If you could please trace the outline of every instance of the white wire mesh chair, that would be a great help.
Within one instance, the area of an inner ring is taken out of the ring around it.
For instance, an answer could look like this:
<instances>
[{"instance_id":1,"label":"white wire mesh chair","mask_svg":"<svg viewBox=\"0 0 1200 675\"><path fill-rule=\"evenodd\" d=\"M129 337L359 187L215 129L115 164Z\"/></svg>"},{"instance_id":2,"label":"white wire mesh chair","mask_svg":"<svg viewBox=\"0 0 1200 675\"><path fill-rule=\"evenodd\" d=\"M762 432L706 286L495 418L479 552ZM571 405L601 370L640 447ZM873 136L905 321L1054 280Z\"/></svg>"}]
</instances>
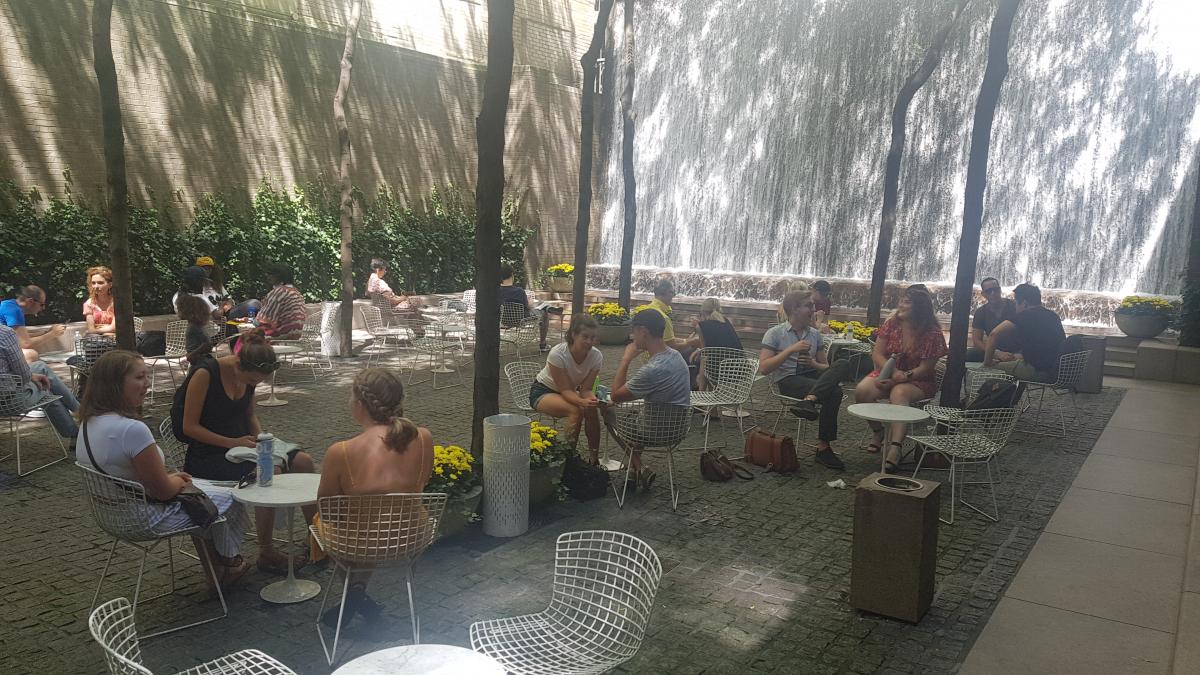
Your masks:
<instances>
[{"instance_id":1,"label":"white wire mesh chair","mask_svg":"<svg viewBox=\"0 0 1200 675\"><path fill-rule=\"evenodd\" d=\"M323 307L307 314L299 338L291 340L271 340L272 345L294 346L300 348L301 352L294 354L279 354L280 360L288 364L290 370L309 369L313 382L318 379L319 374L331 372L333 368L331 357L324 353L324 339L323 334L324 314Z\"/></svg>"},{"instance_id":2,"label":"white wire mesh chair","mask_svg":"<svg viewBox=\"0 0 1200 675\"><path fill-rule=\"evenodd\" d=\"M707 386L712 387L705 391L692 391L690 395L691 405L702 410L706 417L704 442L702 449L707 450L710 430L714 416L718 419L724 433L724 416L720 414L721 407L730 406L734 407L740 433L745 433L741 412L742 406L748 403L758 367L757 360L745 358L743 350L715 347L701 349L701 370Z\"/></svg>"},{"instance_id":3,"label":"white wire mesh chair","mask_svg":"<svg viewBox=\"0 0 1200 675\"><path fill-rule=\"evenodd\" d=\"M647 449L663 449L667 453L669 482L673 511L677 508L680 491L675 486L673 476L673 452L689 433L692 415L691 405L686 406L637 400L608 407L604 417L608 424L608 428L618 445L627 453L635 451L640 452ZM614 486L614 494L618 502L619 508L623 508L632 462L625 461L625 480L620 487Z\"/></svg>"},{"instance_id":4,"label":"white wire mesh chair","mask_svg":"<svg viewBox=\"0 0 1200 675\"><path fill-rule=\"evenodd\" d=\"M518 360L522 360L526 349L533 355L538 355L540 319L536 316L525 316L526 307L516 303L504 303L500 308L500 336L501 348L505 344L512 345Z\"/></svg>"},{"instance_id":5,"label":"white wire mesh chair","mask_svg":"<svg viewBox=\"0 0 1200 675\"><path fill-rule=\"evenodd\" d=\"M948 434L940 435L917 435L909 437L921 452L913 476L917 476L928 449L939 452L950 460L951 507L949 520L941 519L948 524L954 524L956 501L997 523L999 515L991 469L993 459L1007 443L1020 414L1015 408L1000 408L976 410L951 411L935 406L926 406L925 411L946 426ZM963 487L968 484L987 484L993 511L989 513L970 503L962 495ZM965 466L982 464L987 472L987 481L963 481L959 475Z\"/></svg>"},{"instance_id":6,"label":"white wire mesh chair","mask_svg":"<svg viewBox=\"0 0 1200 675\"><path fill-rule=\"evenodd\" d=\"M463 351L463 343L461 339L443 332L444 326L438 322L431 322L420 316L413 314L406 314L400 317L401 324L411 333L410 346L416 357L409 375L409 385L431 382L434 389L438 390L457 385L465 385L456 355L461 355ZM423 359L429 363L430 379L415 382L417 366ZM450 384L438 384L438 376L442 374L443 378L454 373L458 382L451 379Z\"/></svg>"},{"instance_id":7,"label":"white wire mesh chair","mask_svg":"<svg viewBox=\"0 0 1200 675\"><path fill-rule=\"evenodd\" d=\"M178 386L175 375L175 368L180 368L181 372L185 370L184 366L179 361L187 356L186 341L186 333L189 326L189 322L182 320L168 322L166 329L166 347L163 358L167 363L170 376L174 387Z\"/></svg>"},{"instance_id":8,"label":"white wire mesh chair","mask_svg":"<svg viewBox=\"0 0 1200 675\"><path fill-rule=\"evenodd\" d=\"M413 336L410 330L403 326L395 325L389 326L385 324L381 310L374 306L359 306L358 309L362 318L367 331L373 337L373 346L368 358L368 368L376 355L375 347L386 352L389 341L396 342L398 366L402 354L401 345L410 342Z\"/></svg>"},{"instance_id":9,"label":"white wire mesh chair","mask_svg":"<svg viewBox=\"0 0 1200 675\"><path fill-rule=\"evenodd\" d=\"M443 493L393 493L380 495L329 496L319 499L320 522L309 527L313 536L335 565L318 612L317 629L329 666L334 663L352 571L360 569L374 570L389 565L404 566L414 644L419 644L419 620L415 608L413 589L413 566L416 560L434 540L447 502L447 495ZM344 574L342 597L332 645L327 644L321 628L321 617L324 613L335 578L339 570Z\"/></svg>"},{"instance_id":10,"label":"white wire mesh chair","mask_svg":"<svg viewBox=\"0 0 1200 675\"><path fill-rule=\"evenodd\" d=\"M103 649L109 673L113 675L153 675L143 664L133 608L128 599L120 596L92 610L88 623L91 636ZM294 671L261 651L250 649L239 651L207 662L182 672L177 675L231 675L235 673L249 675L295 675Z\"/></svg>"},{"instance_id":11,"label":"white wire mesh chair","mask_svg":"<svg viewBox=\"0 0 1200 675\"><path fill-rule=\"evenodd\" d=\"M27 386L18 374L0 374L0 417L7 421L10 435L14 437L15 447L14 452L0 457L0 461L4 461L15 455L18 475L22 477L67 459L68 453L62 438L52 425L48 425L51 433L57 441L64 456L49 461L27 471L22 469L21 442L21 422L28 419L27 414L35 410L45 412L44 408L50 404L59 401L62 397L46 393L38 400L30 405L26 403L25 391Z\"/></svg>"},{"instance_id":12,"label":"white wire mesh chair","mask_svg":"<svg viewBox=\"0 0 1200 675\"><path fill-rule=\"evenodd\" d=\"M369 294L370 305L378 309L384 322L384 325L389 327L396 323L396 319L404 315L404 312L398 311L388 298L380 294Z\"/></svg>"},{"instance_id":13,"label":"white wire mesh chair","mask_svg":"<svg viewBox=\"0 0 1200 675\"><path fill-rule=\"evenodd\" d=\"M1072 426L1079 421L1079 411L1075 397L1078 383L1087 366L1088 361L1092 353L1090 349L1059 356L1057 378L1052 382L1044 382L1023 380L1031 395L1035 391L1039 394L1038 407L1033 430L1028 430L1028 433L1058 437L1066 436L1068 428L1064 412L1060 407L1058 414L1060 419L1059 433L1044 431L1040 422L1047 390L1058 396L1068 393L1073 412Z\"/></svg>"},{"instance_id":14,"label":"white wire mesh chair","mask_svg":"<svg viewBox=\"0 0 1200 675\"><path fill-rule=\"evenodd\" d=\"M661 562L650 546L640 539L620 532L595 530L563 533L557 539L552 599L546 610L535 614L476 622L470 626L471 648L498 661L509 673L536 675L600 674L610 671L634 656L643 641L662 574Z\"/></svg>"},{"instance_id":15,"label":"white wire mesh chair","mask_svg":"<svg viewBox=\"0 0 1200 675\"><path fill-rule=\"evenodd\" d=\"M160 544L167 542L170 589L166 592L140 601L144 602L173 594L175 590L175 575L173 550L169 543L170 538L186 535L200 535L205 529L192 525L165 532L154 531L149 525L149 517L158 510L150 503L142 485L136 482L102 474L81 464L75 463L81 472L85 498L98 526L114 538L91 604L91 609L95 609L118 543L124 542L142 551L133 600L133 607L136 612L148 555ZM221 615L164 629L146 636L152 637L226 618L228 609L214 566L204 547L197 547L206 560L203 566L210 577L221 606ZM225 521L222 515L216 522Z\"/></svg>"},{"instance_id":16,"label":"white wire mesh chair","mask_svg":"<svg viewBox=\"0 0 1200 675\"><path fill-rule=\"evenodd\" d=\"M163 452L167 471L182 471L185 463L187 447L174 435L172 421L168 415L159 425L159 447Z\"/></svg>"},{"instance_id":17,"label":"white wire mesh chair","mask_svg":"<svg viewBox=\"0 0 1200 675\"><path fill-rule=\"evenodd\" d=\"M68 364L70 369L72 383L76 381L77 377L86 378L97 360L104 354L117 348L117 344L114 338L107 336L89 336L82 333L76 333L74 341L74 353L81 359Z\"/></svg>"},{"instance_id":18,"label":"white wire mesh chair","mask_svg":"<svg viewBox=\"0 0 1200 675\"><path fill-rule=\"evenodd\" d=\"M529 403L531 388L543 365L532 362L514 361L505 365L504 370L508 383L513 404L520 410L533 415L538 413Z\"/></svg>"},{"instance_id":19,"label":"white wire mesh chair","mask_svg":"<svg viewBox=\"0 0 1200 675\"><path fill-rule=\"evenodd\" d=\"M472 315L476 313L476 289L468 289L463 291L462 300L466 308L465 312Z\"/></svg>"}]
</instances>

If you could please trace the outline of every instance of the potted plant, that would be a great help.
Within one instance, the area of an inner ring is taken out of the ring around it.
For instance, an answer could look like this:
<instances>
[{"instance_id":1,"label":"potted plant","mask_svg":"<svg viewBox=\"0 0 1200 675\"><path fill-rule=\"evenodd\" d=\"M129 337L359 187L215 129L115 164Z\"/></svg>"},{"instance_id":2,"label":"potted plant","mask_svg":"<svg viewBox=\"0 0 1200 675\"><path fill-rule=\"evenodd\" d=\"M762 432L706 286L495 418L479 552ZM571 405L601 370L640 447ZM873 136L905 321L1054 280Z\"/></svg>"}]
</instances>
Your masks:
<instances>
[{"instance_id":1,"label":"potted plant","mask_svg":"<svg viewBox=\"0 0 1200 675\"><path fill-rule=\"evenodd\" d=\"M531 507L552 502L556 496L559 481L568 449L566 443L560 438L558 430L531 420L530 443L530 471L529 502Z\"/></svg>"},{"instance_id":2,"label":"potted plant","mask_svg":"<svg viewBox=\"0 0 1200 675\"><path fill-rule=\"evenodd\" d=\"M1174 308L1169 301L1160 298L1136 296L1126 296L1114 311L1115 321L1119 329L1129 337L1140 338L1153 338L1163 332L1168 326L1174 313Z\"/></svg>"},{"instance_id":3,"label":"potted plant","mask_svg":"<svg viewBox=\"0 0 1200 675\"><path fill-rule=\"evenodd\" d=\"M432 476L425 490L430 493L445 492L448 496L448 500L439 530L439 537L447 537L457 533L464 529L468 523L478 519L476 514L482 494L482 488L474 457L460 446L454 445L435 445L434 450L435 455Z\"/></svg>"},{"instance_id":4,"label":"potted plant","mask_svg":"<svg viewBox=\"0 0 1200 675\"><path fill-rule=\"evenodd\" d=\"M873 341L877 328L873 327L867 326L856 320L846 322L837 320L830 320L828 323L829 328L836 336L840 336L844 335L847 328L850 329L854 338L860 341L869 342Z\"/></svg>"},{"instance_id":5,"label":"potted plant","mask_svg":"<svg viewBox=\"0 0 1200 675\"><path fill-rule=\"evenodd\" d=\"M630 332L630 321L628 312L618 304L613 302L591 304L586 311L598 322L597 340L604 345L623 345L628 341Z\"/></svg>"},{"instance_id":6,"label":"potted plant","mask_svg":"<svg viewBox=\"0 0 1200 675\"><path fill-rule=\"evenodd\" d=\"M571 292L573 287L573 281L574 265L567 263L559 263L546 269L547 286L550 291L557 293L564 293Z\"/></svg>"}]
</instances>

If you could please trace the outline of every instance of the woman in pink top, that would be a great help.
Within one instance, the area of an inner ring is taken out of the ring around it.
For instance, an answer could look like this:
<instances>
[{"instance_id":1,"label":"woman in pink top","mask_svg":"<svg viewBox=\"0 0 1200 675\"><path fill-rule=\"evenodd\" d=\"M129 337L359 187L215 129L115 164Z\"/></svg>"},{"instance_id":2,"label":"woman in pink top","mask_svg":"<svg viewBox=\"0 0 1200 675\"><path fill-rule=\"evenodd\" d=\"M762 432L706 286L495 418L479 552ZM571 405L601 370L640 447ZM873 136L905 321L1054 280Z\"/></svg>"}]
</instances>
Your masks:
<instances>
[{"instance_id":1,"label":"woman in pink top","mask_svg":"<svg viewBox=\"0 0 1200 675\"><path fill-rule=\"evenodd\" d=\"M87 325L86 332L92 334L113 334L115 330L115 323L114 302L112 293L113 281L112 270L106 266L94 266L87 269L86 276L89 296L82 306L82 313Z\"/></svg>"}]
</instances>

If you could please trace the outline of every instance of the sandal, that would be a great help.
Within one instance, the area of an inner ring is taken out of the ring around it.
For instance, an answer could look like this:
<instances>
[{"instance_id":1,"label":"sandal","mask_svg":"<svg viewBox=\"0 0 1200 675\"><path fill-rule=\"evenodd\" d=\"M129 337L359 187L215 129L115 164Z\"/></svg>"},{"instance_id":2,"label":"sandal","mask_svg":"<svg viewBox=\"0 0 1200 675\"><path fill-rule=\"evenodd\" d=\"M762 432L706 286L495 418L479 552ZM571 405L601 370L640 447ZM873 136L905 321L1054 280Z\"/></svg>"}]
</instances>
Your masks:
<instances>
[{"instance_id":1,"label":"sandal","mask_svg":"<svg viewBox=\"0 0 1200 675\"><path fill-rule=\"evenodd\" d=\"M903 446L902 444L893 441L888 445L897 447L896 454L896 460L890 459L891 455L891 451L889 449L888 457L884 461L884 473L891 474L897 473L902 456Z\"/></svg>"},{"instance_id":2,"label":"sandal","mask_svg":"<svg viewBox=\"0 0 1200 675\"><path fill-rule=\"evenodd\" d=\"M656 478L655 472L643 469L639 474L642 488L648 490L651 488Z\"/></svg>"}]
</instances>

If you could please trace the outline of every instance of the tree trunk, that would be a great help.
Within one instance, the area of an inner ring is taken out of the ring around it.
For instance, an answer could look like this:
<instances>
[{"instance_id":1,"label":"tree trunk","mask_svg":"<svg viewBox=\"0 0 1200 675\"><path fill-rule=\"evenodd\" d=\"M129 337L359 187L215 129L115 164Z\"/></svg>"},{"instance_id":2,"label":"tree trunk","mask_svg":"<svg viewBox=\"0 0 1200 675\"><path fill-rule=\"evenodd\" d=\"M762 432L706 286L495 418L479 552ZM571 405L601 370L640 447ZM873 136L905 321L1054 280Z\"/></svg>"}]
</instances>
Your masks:
<instances>
[{"instance_id":1,"label":"tree trunk","mask_svg":"<svg viewBox=\"0 0 1200 675\"><path fill-rule=\"evenodd\" d=\"M136 346L132 301L132 285L129 256L128 229L128 195L121 108L117 76L111 42L111 20L113 0L97 0L94 5L91 24L95 72L97 80L100 103L106 180L106 207L108 230L110 264L114 278L113 294L117 345L120 349L134 350Z\"/></svg>"},{"instance_id":2,"label":"tree trunk","mask_svg":"<svg viewBox=\"0 0 1200 675\"><path fill-rule=\"evenodd\" d=\"M341 276L339 342L339 353L341 357L348 357L353 355L352 335L354 290L351 246L352 242L353 204L350 172L351 164L351 139L345 111L345 101L349 94L351 72L353 64L357 33L361 16L361 0L352 0L351 13L346 26L345 39L339 80L333 102L333 112L339 147L339 159L338 172L340 184L340 266Z\"/></svg>"},{"instance_id":3,"label":"tree trunk","mask_svg":"<svg viewBox=\"0 0 1200 675\"><path fill-rule=\"evenodd\" d=\"M635 65L634 58L634 35L633 26L634 0L624 0L624 29L626 74L622 102L623 129L622 134L622 160L624 183L624 226L619 274L619 292L618 303L623 307L629 310L631 299L632 269L634 248L636 236L636 181L634 171L634 123L633 104Z\"/></svg>"},{"instance_id":4,"label":"tree trunk","mask_svg":"<svg viewBox=\"0 0 1200 675\"><path fill-rule=\"evenodd\" d=\"M969 0L959 0L950 18L934 36L918 69L910 75L899 92L892 113L892 133L885 168L882 216L869 294L867 314L867 325L880 326L882 302L896 217L899 181L906 138L906 123L909 106L917 93L940 63L947 38Z\"/></svg>"},{"instance_id":5,"label":"tree trunk","mask_svg":"<svg viewBox=\"0 0 1200 675\"><path fill-rule=\"evenodd\" d=\"M942 405L957 405L961 398L961 386L965 371L965 357L969 327L969 320L980 237L987 178L987 166L994 113L1008 69L1008 53L1011 30L1021 0L999 0L989 35L988 59L975 109L965 189L965 202L951 323L949 356L941 391Z\"/></svg>"},{"instance_id":6,"label":"tree trunk","mask_svg":"<svg viewBox=\"0 0 1200 675\"><path fill-rule=\"evenodd\" d=\"M1179 342L1182 346L1200 347L1200 161L1196 165L1197 180L1195 189L1188 260L1185 269L1182 312L1180 318L1181 330Z\"/></svg>"},{"instance_id":7,"label":"tree trunk","mask_svg":"<svg viewBox=\"0 0 1200 675\"><path fill-rule=\"evenodd\" d=\"M481 110L476 122L478 157L476 209L476 335L471 452L478 458L483 453L483 419L498 413L499 381L499 306L498 295L501 241L501 219L504 184L505 128L512 76L514 0L488 0L488 59Z\"/></svg>"},{"instance_id":8,"label":"tree trunk","mask_svg":"<svg viewBox=\"0 0 1200 675\"><path fill-rule=\"evenodd\" d=\"M579 187L574 264L574 275L572 302L572 313L582 313L584 309L584 298L586 290L586 273L592 199L592 178L594 135L594 103L597 74L596 64L604 45L607 26L615 0L601 0L597 18L589 48L580 60L583 76L583 86L581 94L581 126Z\"/></svg>"}]
</instances>

